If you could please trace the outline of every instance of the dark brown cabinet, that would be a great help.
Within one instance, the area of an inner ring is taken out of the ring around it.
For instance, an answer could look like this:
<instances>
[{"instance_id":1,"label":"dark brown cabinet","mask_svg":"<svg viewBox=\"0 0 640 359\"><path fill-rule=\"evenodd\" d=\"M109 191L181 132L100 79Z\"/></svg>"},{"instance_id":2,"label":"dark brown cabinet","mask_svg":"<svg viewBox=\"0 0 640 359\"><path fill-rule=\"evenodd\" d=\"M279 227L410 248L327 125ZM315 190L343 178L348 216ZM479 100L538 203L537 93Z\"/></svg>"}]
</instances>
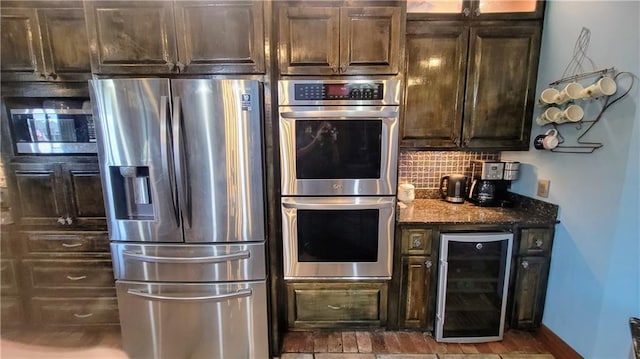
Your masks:
<instances>
[{"instance_id":1,"label":"dark brown cabinet","mask_svg":"<svg viewBox=\"0 0 640 359\"><path fill-rule=\"evenodd\" d=\"M109 251L109 240L108 233L104 231L83 231L25 230L20 233L21 251L21 282L23 286L23 296L30 325L35 326L61 327L80 326L110 326L119 324L115 287L115 283Z\"/></svg>"},{"instance_id":2,"label":"dark brown cabinet","mask_svg":"<svg viewBox=\"0 0 640 359\"><path fill-rule=\"evenodd\" d=\"M89 34L92 70L97 74L159 74L182 73L204 74L213 73L265 73L263 1L228 1L89 1L85 2L85 12Z\"/></svg>"},{"instance_id":3,"label":"dark brown cabinet","mask_svg":"<svg viewBox=\"0 0 640 359\"><path fill-rule=\"evenodd\" d=\"M545 0L537 0L503 1L481 0L450 0L446 1L434 0L407 0L407 8L408 18L412 19L431 20L501 20L540 19L543 17Z\"/></svg>"},{"instance_id":4,"label":"dark brown cabinet","mask_svg":"<svg viewBox=\"0 0 640 359\"><path fill-rule=\"evenodd\" d=\"M13 163L12 167L16 186L16 190L14 203L18 204L14 209L15 216L19 224L26 226L49 225L63 228L90 226L106 226L106 218L102 194L102 190L98 165L94 163Z\"/></svg>"},{"instance_id":5,"label":"dark brown cabinet","mask_svg":"<svg viewBox=\"0 0 640 359\"><path fill-rule=\"evenodd\" d=\"M541 323L546 293L553 233L553 229L547 228L525 228L520 231L519 249L518 254L513 262L515 275L515 283L512 296L513 300L513 307L511 317L511 327L517 329L537 329Z\"/></svg>"},{"instance_id":6,"label":"dark brown cabinet","mask_svg":"<svg viewBox=\"0 0 640 359\"><path fill-rule=\"evenodd\" d=\"M387 313L387 282L370 282L324 282L320 283L308 282L295 282L286 284L287 291L288 325L290 330L301 330L315 328L374 327L381 327L386 325Z\"/></svg>"},{"instance_id":7,"label":"dark brown cabinet","mask_svg":"<svg viewBox=\"0 0 640 359\"><path fill-rule=\"evenodd\" d=\"M516 22L512 21L468 23L460 22L408 21L407 30L406 101L401 130L401 146L407 148L452 148L506 150L528 150L540 45L541 22Z\"/></svg>"},{"instance_id":8,"label":"dark brown cabinet","mask_svg":"<svg viewBox=\"0 0 640 359\"><path fill-rule=\"evenodd\" d=\"M344 7L336 6L315 7L311 6L284 6L279 9L278 21L279 25L279 52L280 74L285 75L330 75L398 74L401 55L401 46L404 20L401 6Z\"/></svg>"},{"instance_id":9,"label":"dark brown cabinet","mask_svg":"<svg viewBox=\"0 0 640 359\"><path fill-rule=\"evenodd\" d=\"M88 42L82 5L80 1L54 2L39 2L4 2L1 11L1 43L2 57L1 68L3 81L85 81L91 77Z\"/></svg>"},{"instance_id":10,"label":"dark brown cabinet","mask_svg":"<svg viewBox=\"0 0 640 359\"><path fill-rule=\"evenodd\" d=\"M433 240L434 229L427 227L403 227L398 233L401 240L400 248L399 301L397 311L398 328L410 328L426 330L433 330L433 320L435 300L432 284L435 279L437 265L435 266L437 255L432 257L432 253L437 252L437 241ZM432 248L435 243L436 249Z\"/></svg>"}]
</instances>

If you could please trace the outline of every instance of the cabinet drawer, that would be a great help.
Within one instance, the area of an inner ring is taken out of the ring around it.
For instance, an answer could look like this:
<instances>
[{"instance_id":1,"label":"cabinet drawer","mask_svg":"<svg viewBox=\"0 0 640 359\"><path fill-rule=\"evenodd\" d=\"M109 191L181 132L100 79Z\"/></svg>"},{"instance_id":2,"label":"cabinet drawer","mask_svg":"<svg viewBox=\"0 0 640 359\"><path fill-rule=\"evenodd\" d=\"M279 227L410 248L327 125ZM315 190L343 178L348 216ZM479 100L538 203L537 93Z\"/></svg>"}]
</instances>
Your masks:
<instances>
[{"instance_id":1,"label":"cabinet drawer","mask_svg":"<svg viewBox=\"0 0 640 359\"><path fill-rule=\"evenodd\" d=\"M387 301L387 283L295 283L288 285L289 303L289 325L293 328L327 328L345 326L377 327L386 324Z\"/></svg>"},{"instance_id":2,"label":"cabinet drawer","mask_svg":"<svg viewBox=\"0 0 640 359\"><path fill-rule=\"evenodd\" d=\"M3 329L7 327L13 327L21 325L24 321L24 312L21 299L17 297L7 297L3 296L0 301L0 320Z\"/></svg>"},{"instance_id":3,"label":"cabinet drawer","mask_svg":"<svg viewBox=\"0 0 640 359\"><path fill-rule=\"evenodd\" d=\"M31 318L33 322L41 325L76 325L80 326L93 325L107 325L119 323L117 300L115 297L111 298L41 298L37 297L30 300L30 308Z\"/></svg>"},{"instance_id":4,"label":"cabinet drawer","mask_svg":"<svg viewBox=\"0 0 640 359\"><path fill-rule=\"evenodd\" d=\"M16 264L15 260L2 259L0 262L0 290L3 295L11 295L17 293L17 287Z\"/></svg>"},{"instance_id":5,"label":"cabinet drawer","mask_svg":"<svg viewBox=\"0 0 640 359\"><path fill-rule=\"evenodd\" d=\"M23 260L24 266L28 283L33 289L51 289L74 288L96 289L103 288L115 288L113 273L110 260Z\"/></svg>"},{"instance_id":6,"label":"cabinet drawer","mask_svg":"<svg viewBox=\"0 0 640 359\"><path fill-rule=\"evenodd\" d=\"M422 228L418 229L406 229L406 228L402 230L402 254L421 255L430 254L431 252L432 229L426 229Z\"/></svg>"},{"instance_id":7,"label":"cabinet drawer","mask_svg":"<svg viewBox=\"0 0 640 359\"><path fill-rule=\"evenodd\" d=\"M26 240L26 251L31 254L41 253L98 252L109 252L109 240L107 232L96 232L25 232Z\"/></svg>"},{"instance_id":8,"label":"cabinet drawer","mask_svg":"<svg viewBox=\"0 0 640 359\"><path fill-rule=\"evenodd\" d=\"M530 228L521 230L521 236L519 252L520 255L548 254L551 248L553 231L547 228Z\"/></svg>"}]
</instances>

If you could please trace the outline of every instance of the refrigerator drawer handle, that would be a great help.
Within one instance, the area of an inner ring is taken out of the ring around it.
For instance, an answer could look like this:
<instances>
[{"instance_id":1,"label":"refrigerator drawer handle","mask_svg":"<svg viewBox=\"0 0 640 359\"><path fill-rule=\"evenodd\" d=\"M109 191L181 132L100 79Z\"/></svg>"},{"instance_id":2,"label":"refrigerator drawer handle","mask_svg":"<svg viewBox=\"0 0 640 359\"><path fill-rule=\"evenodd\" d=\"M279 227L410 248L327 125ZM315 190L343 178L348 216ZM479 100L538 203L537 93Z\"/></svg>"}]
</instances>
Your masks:
<instances>
[{"instance_id":1,"label":"refrigerator drawer handle","mask_svg":"<svg viewBox=\"0 0 640 359\"><path fill-rule=\"evenodd\" d=\"M169 301L220 301L251 296L253 291L250 289L245 289L239 290L235 292L217 295L205 296L175 296L157 295L140 291L133 289L129 289L126 294L129 294L145 298L152 300Z\"/></svg>"},{"instance_id":2,"label":"refrigerator drawer handle","mask_svg":"<svg viewBox=\"0 0 640 359\"><path fill-rule=\"evenodd\" d=\"M242 251L226 255L197 257L173 257L151 256L129 251L122 251L123 255L127 257L147 262L174 263L214 263L231 261L236 260L241 260L250 258L250 251Z\"/></svg>"},{"instance_id":3,"label":"refrigerator drawer handle","mask_svg":"<svg viewBox=\"0 0 640 359\"><path fill-rule=\"evenodd\" d=\"M325 119L330 118L335 119L372 118L393 118L398 117L398 113L390 111L333 111L327 110L325 111L307 111L285 112L280 113L281 118L312 118Z\"/></svg>"},{"instance_id":4,"label":"refrigerator drawer handle","mask_svg":"<svg viewBox=\"0 0 640 359\"><path fill-rule=\"evenodd\" d=\"M283 202L282 205L285 208L289 208L307 210L347 210L370 209L377 209L392 208L394 204L384 203L355 204L353 203L319 203L315 204L311 203L301 203Z\"/></svg>"}]
</instances>

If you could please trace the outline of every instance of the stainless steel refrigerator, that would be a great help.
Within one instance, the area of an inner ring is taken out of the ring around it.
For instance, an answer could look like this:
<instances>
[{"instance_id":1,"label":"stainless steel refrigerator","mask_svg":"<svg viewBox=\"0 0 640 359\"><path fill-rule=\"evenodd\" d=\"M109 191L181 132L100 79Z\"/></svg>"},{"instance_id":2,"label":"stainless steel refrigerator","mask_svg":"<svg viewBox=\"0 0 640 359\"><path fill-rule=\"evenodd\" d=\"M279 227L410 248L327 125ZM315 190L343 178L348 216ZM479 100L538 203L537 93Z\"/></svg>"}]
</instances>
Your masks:
<instances>
[{"instance_id":1,"label":"stainless steel refrigerator","mask_svg":"<svg viewBox=\"0 0 640 359\"><path fill-rule=\"evenodd\" d=\"M268 358L266 286L264 192L262 160L261 101L262 88L259 82L250 80L154 79L114 79L89 81L98 142L98 150L107 215L124 349L133 358Z\"/></svg>"}]
</instances>

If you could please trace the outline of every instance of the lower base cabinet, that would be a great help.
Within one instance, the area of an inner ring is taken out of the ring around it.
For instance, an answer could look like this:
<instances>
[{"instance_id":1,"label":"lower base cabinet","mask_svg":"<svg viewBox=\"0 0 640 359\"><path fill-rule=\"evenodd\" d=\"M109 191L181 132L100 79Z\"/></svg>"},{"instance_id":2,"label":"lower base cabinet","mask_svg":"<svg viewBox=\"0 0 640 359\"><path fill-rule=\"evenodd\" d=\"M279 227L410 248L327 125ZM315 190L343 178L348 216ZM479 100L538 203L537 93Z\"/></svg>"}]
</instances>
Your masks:
<instances>
[{"instance_id":1,"label":"lower base cabinet","mask_svg":"<svg viewBox=\"0 0 640 359\"><path fill-rule=\"evenodd\" d=\"M387 282L294 282L286 284L287 290L288 310L287 317L289 330L299 330L321 328L368 328L385 326L387 319Z\"/></svg>"},{"instance_id":2,"label":"lower base cabinet","mask_svg":"<svg viewBox=\"0 0 640 359\"><path fill-rule=\"evenodd\" d=\"M513 296L514 304L511 327L518 329L537 329L540 325L542 317L546 291L549 266L549 259L545 257L525 257L518 257L517 265L520 267L517 269L516 282Z\"/></svg>"},{"instance_id":3,"label":"lower base cabinet","mask_svg":"<svg viewBox=\"0 0 640 359\"><path fill-rule=\"evenodd\" d=\"M423 256L403 256L401 260L401 270L400 301L398 321L401 328L421 328L433 329L433 304L435 301L430 298L431 288L431 280L433 264L431 257Z\"/></svg>"}]
</instances>

